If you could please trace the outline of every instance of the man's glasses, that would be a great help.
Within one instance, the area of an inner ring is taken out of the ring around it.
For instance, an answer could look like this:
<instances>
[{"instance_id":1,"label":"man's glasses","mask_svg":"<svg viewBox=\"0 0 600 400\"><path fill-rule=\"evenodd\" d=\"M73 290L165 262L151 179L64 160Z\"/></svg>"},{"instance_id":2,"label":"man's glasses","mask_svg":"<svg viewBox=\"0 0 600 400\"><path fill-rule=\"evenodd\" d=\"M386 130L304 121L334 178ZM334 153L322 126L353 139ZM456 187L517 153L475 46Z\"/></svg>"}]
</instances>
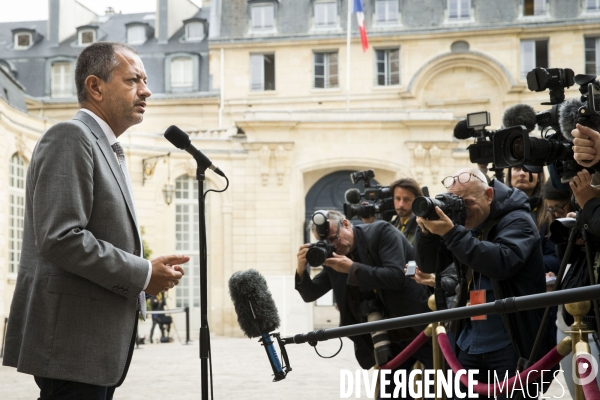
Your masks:
<instances>
[{"instance_id":1,"label":"man's glasses","mask_svg":"<svg viewBox=\"0 0 600 400\"><path fill-rule=\"evenodd\" d=\"M341 223L339 220L337 226L337 231L334 238L332 240L331 237L327 238L327 239L332 245L336 245L339 243L340 239L339 234L341 227Z\"/></svg>"},{"instance_id":2,"label":"man's glasses","mask_svg":"<svg viewBox=\"0 0 600 400\"><path fill-rule=\"evenodd\" d=\"M447 189L450 189L457 181L462 184L464 184L468 183L471 179L471 177L475 177L483 183L487 183L480 178L474 174L469 172L464 172L456 176L449 176L443 179L441 182Z\"/></svg>"},{"instance_id":3,"label":"man's glasses","mask_svg":"<svg viewBox=\"0 0 600 400\"><path fill-rule=\"evenodd\" d=\"M568 201L562 204L563 205L551 206L547 207L547 211L552 214L556 213L563 214L565 213L564 207L567 205Z\"/></svg>"}]
</instances>

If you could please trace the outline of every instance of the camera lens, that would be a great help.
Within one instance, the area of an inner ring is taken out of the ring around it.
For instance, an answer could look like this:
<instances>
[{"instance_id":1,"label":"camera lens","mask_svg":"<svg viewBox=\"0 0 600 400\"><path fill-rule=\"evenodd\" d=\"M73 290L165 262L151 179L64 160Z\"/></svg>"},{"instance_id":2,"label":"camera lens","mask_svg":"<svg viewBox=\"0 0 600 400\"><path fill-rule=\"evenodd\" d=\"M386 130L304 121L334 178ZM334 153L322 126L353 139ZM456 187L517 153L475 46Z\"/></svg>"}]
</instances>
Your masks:
<instances>
[{"instance_id":1,"label":"camera lens","mask_svg":"<svg viewBox=\"0 0 600 400\"><path fill-rule=\"evenodd\" d=\"M315 267L322 265L325 261L327 257L327 249L321 246L313 244L307 251L306 256L307 261L310 266Z\"/></svg>"},{"instance_id":2,"label":"camera lens","mask_svg":"<svg viewBox=\"0 0 600 400\"><path fill-rule=\"evenodd\" d=\"M433 203L430 198L422 196L417 196L413 202L412 207L413 213L418 216L422 217L426 217L431 211L434 208Z\"/></svg>"},{"instance_id":3,"label":"camera lens","mask_svg":"<svg viewBox=\"0 0 600 400\"><path fill-rule=\"evenodd\" d=\"M524 156L524 146L523 139L520 135L510 139L510 141L508 147L510 156L512 159L519 160L523 158Z\"/></svg>"}]
</instances>

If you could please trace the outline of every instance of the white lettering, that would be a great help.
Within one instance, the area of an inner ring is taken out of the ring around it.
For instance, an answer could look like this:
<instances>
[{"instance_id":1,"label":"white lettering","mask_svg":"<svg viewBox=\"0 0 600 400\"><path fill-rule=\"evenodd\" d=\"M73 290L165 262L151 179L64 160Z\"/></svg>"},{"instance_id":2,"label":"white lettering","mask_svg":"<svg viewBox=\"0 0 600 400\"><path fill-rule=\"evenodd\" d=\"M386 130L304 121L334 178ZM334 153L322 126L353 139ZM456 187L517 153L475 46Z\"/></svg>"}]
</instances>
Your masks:
<instances>
[{"instance_id":1,"label":"white lettering","mask_svg":"<svg viewBox=\"0 0 600 400\"><path fill-rule=\"evenodd\" d=\"M462 392L460 386L460 378L462 375L466 375L466 371L463 369L457 372L454 379L454 385L455 397L457 398L461 398L461 399L466 397L466 393Z\"/></svg>"},{"instance_id":2,"label":"white lettering","mask_svg":"<svg viewBox=\"0 0 600 400\"><path fill-rule=\"evenodd\" d=\"M438 373L436 377L437 387L437 393L436 397L443 398L444 394L441 392L443 391L448 399L452 398L453 394L452 387L452 370L447 370L445 375L443 370L438 370Z\"/></svg>"},{"instance_id":3,"label":"white lettering","mask_svg":"<svg viewBox=\"0 0 600 400\"><path fill-rule=\"evenodd\" d=\"M416 379L416 375L422 375L422 371L417 369L413 369L410 373L408 381L409 381L409 395L413 398L421 398L422 396L422 380L418 380Z\"/></svg>"},{"instance_id":4,"label":"white lettering","mask_svg":"<svg viewBox=\"0 0 600 400\"><path fill-rule=\"evenodd\" d=\"M363 375L365 387L365 389L367 397L371 398L375 397L375 392L377 380L378 375L379 371L378 369L375 369L373 373L373 378L370 382L368 374L369 375L367 370L363 370Z\"/></svg>"},{"instance_id":5,"label":"white lettering","mask_svg":"<svg viewBox=\"0 0 600 400\"><path fill-rule=\"evenodd\" d=\"M521 391L522 398L523 397L525 397L525 390L523 387L523 383L521 379L519 374L515 374L515 378L511 392L510 398L512 398L514 394L515 391Z\"/></svg>"},{"instance_id":6,"label":"white lettering","mask_svg":"<svg viewBox=\"0 0 600 400\"><path fill-rule=\"evenodd\" d=\"M352 393L353 381L353 374L348 370L340 370L340 398L348 398L350 397ZM346 386L346 377L348 381Z\"/></svg>"},{"instance_id":7,"label":"white lettering","mask_svg":"<svg viewBox=\"0 0 600 400\"><path fill-rule=\"evenodd\" d=\"M474 377L475 374L479 375L479 370L469 370L468 373L468 398L478 398L479 396L478 394L474 393L473 388L474 390L474 385L478 385L478 382Z\"/></svg>"},{"instance_id":8,"label":"white lettering","mask_svg":"<svg viewBox=\"0 0 600 400\"><path fill-rule=\"evenodd\" d=\"M361 370L356 370L355 390L355 396L356 398L360 398L361 396Z\"/></svg>"},{"instance_id":9,"label":"white lettering","mask_svg":"<svg viewBox=\"0 0 600 400\"><path fill-rule=\"evenodd\" d=\"M390 375L391 374L391 370L384 369L380 371L380 398L391 398L391 396L388 392L387 394L385 388L392 382L390 380L386 378L386 375Z\"/></svg>"},{"instance_id":10,"label":"white lettering","mask_svg":"<svg viewBox=\"0 0 600 400\"><path fill-rule=\"evenodd\" d=\"M533 380L533 382L530 382L530 374L533 372L537 372L537 370L530 370L527 375L526 382L526 387L525 389L528 397L531 398L535 397L535 398L539 397L540 390L538 388L538 383ZM529 389L530 385L531 386L535 387L535 396L531 396ZM543 369L541 373L542 375L542 381L543 379Z\"/></svg>"},{"instance_id":11,"label":"white lettering","mask_svg":"<svg viewBox=\"0 0 600 400\"><path fill-rule=\"evenodd\" d=\"M554 372L554 378L555 382L556 382L560 385L562 390L562 394L558 397L553 397L556 398L563 398L565 391L564 387L556 377L558 374L564 372L562 369L558 369L558 370Z\"/></svg>"},{"instance_id":12,"label":"white lettering","mask_svg":"<svg viewBox=\"0 0 600 400\"><path fill-rule=\"evenodd\" d=\"M505 372L505 375L502 381L503 382L500 382L496 373L496 371L493 372L494 376L493 384L494 386L494 392L493 394L488 396L489 397L495 397L502 392L506 384L506 388L508 392L508 371ZM496 385L498 385L499 390L497 394L496 390Z\"/></svg>"},{"instance_id":13,"label":"white lettering","mask_svg":"<svg viewBox=\"0 0 600 400\"><path fill-rule=\"evenodd\" d=\"M433 391L434 387L435 377L434 379L435 371L436 370L425 370L424 373L424 391L423 398L434 398L435 395Z\"/></svg>"},{"instance_id":14,"label":"white lettering","mask_svg":"<svg viewBox=\"0 0 600 400\"><path fill-rule=\"evenodd\" d=\"M395 388L393 394L393 398L398 398L399 391L401 390L401 396L402 398L406 398L406 371L404 370L396 370L393 377ZM402 381L398 380L400 375L402 377Z\"/></svg>"}]
</instances>

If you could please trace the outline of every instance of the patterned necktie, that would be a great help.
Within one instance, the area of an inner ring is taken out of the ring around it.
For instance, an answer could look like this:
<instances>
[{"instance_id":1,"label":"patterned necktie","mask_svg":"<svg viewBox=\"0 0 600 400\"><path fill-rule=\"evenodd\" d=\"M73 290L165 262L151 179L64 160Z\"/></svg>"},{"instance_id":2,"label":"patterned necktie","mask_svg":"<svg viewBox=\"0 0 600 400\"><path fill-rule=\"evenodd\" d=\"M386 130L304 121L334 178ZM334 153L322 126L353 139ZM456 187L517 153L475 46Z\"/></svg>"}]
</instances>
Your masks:
<instances>
[{"instance_id":1,"label":"patterned necktie","mask_svg":"<svg viewBox=\"0 0 600 400\"><path fill-rule=\"evenodd\" d=\"M133 202L133 192L129 174L127 169L124 151L122 147L119 142L116 142L111 146L116 155L129 192L130 196ZM143 319L145 320L147 311L145 293L143 290L138 297L138 308L140 311ZM133 210L135 219L135 210Z\"/></svg>"}]
</instances>

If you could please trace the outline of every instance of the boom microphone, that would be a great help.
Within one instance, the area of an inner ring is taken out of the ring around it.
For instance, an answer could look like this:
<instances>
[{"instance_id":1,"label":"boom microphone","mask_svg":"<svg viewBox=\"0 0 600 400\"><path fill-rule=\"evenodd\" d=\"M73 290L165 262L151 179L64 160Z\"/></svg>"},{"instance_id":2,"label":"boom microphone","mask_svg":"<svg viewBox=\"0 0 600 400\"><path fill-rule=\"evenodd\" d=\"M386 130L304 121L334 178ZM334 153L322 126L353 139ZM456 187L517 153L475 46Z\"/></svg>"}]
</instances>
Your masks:
<instances>
[{"instance_id":1,"label":"boom microphone","mask_svg":"<svg viewBox=\"0 0 600 400\"><path fill-rule=\"evenodd\" d=\"M472 131L469 127L468 129L467 120L460 120L456 125L454 129L454 137L457 139L464 140L473 137L473 135Z\"/></svg>"},{"instance_id":2,"label":"boom microphone","mask_svg":"<svg viewBox=\"0 0 600 400\"><path fill-rule=\"evenodd\" d=\"M361 198L360 192L358 189L354 188L349 188L345 193L345 200L349 203L353 204L357 204L360 202Z\"/></svg>"},{"instance_id":3,"label":"boom microphone","mask_svg":"<svg viewBox=\"0 0 600 400\"><path fill-rule=\"evenodd\" d=\"M580 99L575 98L567 100L560 105L559 114L559 123L562 134L568 141L572 142L574 138L571 134L571 130L576 129L576 123L587 126L597 131L600 129L600 115L593 113L589 113L585 119L585 123L581 123L580 120L581 116L578 111L581 107L585 105Z\"/></svg>"},{"instance_id":4,"label":"boom microphone","mask_svg":"<svg viewBox=\"0 0 600 400\"><path fill-rule=\"evenodd\" d=\"M238 322L244 334L250 338L261 337L275 376L273 381L278 381L284 379L289 368L284 371L281 364L269 333L278 328L280 324L280 320L276 306L263 276L257 270L251 269L246 271L239 271L234 273L229 280L229 289L231 298L238 318Z\"/></svg>"},{"instance_id":5,"label":"boom microphone","mask_svg":"<svg viewBox=\"0 0 600 400\"><path fill-rule=\"evenodd\" d=\"M186 151L191 154L200 166L205 168L209 168L221 176L225 177L224 173L210 161L211 160L192 144L188 134L187 134L177 127L173 125L164 132L164 137L172 143L176 147Z\"/></svg>"},{"instance_id":6,"label":"boom microphone","mask_svg":"<svg viewBox=\"0 0 600 400\"><path fill-rule=\"evenodd\" d=\"M528 133L534 130L537 122L536 112L532 106L524 104L517 104L510 107L505 110L502 121L504 128L507 128L522 125L526 127Z\"/></svg>"}]
</instances>

